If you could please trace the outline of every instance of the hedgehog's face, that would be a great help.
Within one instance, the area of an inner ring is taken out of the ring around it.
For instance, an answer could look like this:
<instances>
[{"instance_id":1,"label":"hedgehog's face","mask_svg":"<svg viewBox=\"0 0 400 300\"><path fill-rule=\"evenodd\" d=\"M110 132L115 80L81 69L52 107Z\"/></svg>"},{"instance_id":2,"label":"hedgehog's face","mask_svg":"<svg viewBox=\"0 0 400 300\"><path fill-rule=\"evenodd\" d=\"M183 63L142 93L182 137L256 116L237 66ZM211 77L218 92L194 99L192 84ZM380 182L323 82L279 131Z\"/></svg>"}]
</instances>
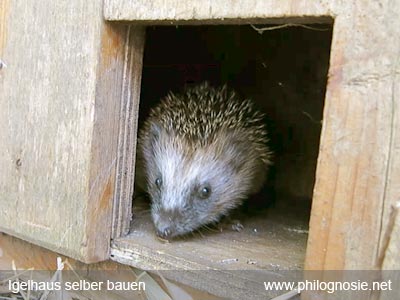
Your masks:
<instances>
[{"instance_id":1,"label":"hedgehog's face","mask_svg":"<svg viewBox=\"0 0 400 300\"><path fill-rule=\"evenodd\" d=\"M151 213L158 235L167 238L185 234L217 220L231 209L239 205L243 199L248 195L254 175L254 160L251 164L251 153L241 145L233 142L229 136L199 149L190 148L186 142L179 138L163 133L151 146L151 151L144 150L146 165L148 190L152 201Z\"/></svg>"}]
</instances>

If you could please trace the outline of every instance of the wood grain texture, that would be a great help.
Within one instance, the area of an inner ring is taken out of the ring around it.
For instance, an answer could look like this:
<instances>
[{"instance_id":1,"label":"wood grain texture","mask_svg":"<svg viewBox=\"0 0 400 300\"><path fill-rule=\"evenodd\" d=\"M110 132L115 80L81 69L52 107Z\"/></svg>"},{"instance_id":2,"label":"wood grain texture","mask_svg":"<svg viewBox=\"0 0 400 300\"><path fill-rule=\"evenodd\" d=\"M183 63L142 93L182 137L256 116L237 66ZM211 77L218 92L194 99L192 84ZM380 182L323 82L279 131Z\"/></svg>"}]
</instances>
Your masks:
<instances>
[{"instance_id":1,"label":"wood grain texture","mask_svg":"<svg viewBox=\"0 0 400 300\"><path fill-rule=\"evenodd\" d=\"M0 270L8 271L12 269L13 262L17 269L21 271L31 269L40 271L32 272L32 279L39 282L49 280L42 277L46 273L41 271L53 271L49 274L57 270L57 257L61 257L63 261L68 261L69 265L65 265L62 277L64 281L76 281L75 273L68 272L72 269L76 272L86 275L81 279L96 281L102 281L97 275L106 274L106 270L130 270L122 265L114 263L106 262L88 265L40 247L34 245L13 237L0 233L0 248L2 252L2 256L0 256ZM133 291L130 294L130 298L124 297L120 294L107 291L97 291L91 290L89 294L91 298L104 300L108 299L113 300L133 299L142 299L138 293ZM78 295L74 299L88 299L83 291L77 291ZM91 270L97 277L94 278L90 276ZM71 299L64 295L63 299ZM128 280L128 278L124 278L120 280Z\"/></svg>"},{"instance_id":2,"label":"wood grain texture","mask_svg":"<svg viewBox=\"0 0 400 300\"><path fill-rule=\"evenodd\" d=\"M398 85L400 42L399 28L400 23L399 18L400 7L398 2L386 1L377 1L373 3L360 1L350 1L345 4L337 5L333 41L320 150L311 216L309 237L306 261L306 269L328 270L337 269L372 269L379 268L378 261L382 248L382 241L388 226L390 208L397 200L399 188L399 161L395 154L398 150L399 140L398 134L399 128L399 89Z\"/></svg>"},{"instance_id":3,"label":"wood grain texture","mask_svg":"<svg viewBox=\"0 0 400 300\"><path fill-rule=\"evenodd\" d=\"M133 273L139 274L143 271L111 261L102 262L88 265L70 258L65 257L59 254L54 252L2 233L0 233L0 271L4 270L8 271L12 269L12 263L13 261L18 270L25 270L30 269L46 271L47 270L54 272L57 268L56 263L58 257L68 261L71 266L66 265L64 269L63 276L64 281L68 280L66 276L71 275L71 280L76 280L75 274L69 274L70 266L75 270L81 272L85 278L95 282L102 281L109 279L119 281L135 281L136 277ZM134 291L95 291L91 290L89 296L83 297L83 299L104 299L110 300L145 299L144 294ZM216 300L221 299L207 293L201 292L187 286L179 285L195 299L210 300ZM146 285L146 290L153 293L155 287ZM151 276L159 283L162 281L156 275ZM33 276L37 276L38 272L33 272ZM39 280L34 277L32 278L37 281L43 281L43 279ZM85 293L81 291L83 296Z\"/></svg>"},{"instance_id":4,"label":"wood grain texture","mask_svg":"<svg viewBox=\"0 0 400 300\"><path fill-rule=\"evenodd\" d=\"M2 59L3 51L6 44L7 34L7 30L9 11L10 2L9 0L5 0L0 2L0 60ZM0 75L1 77L1 72Z\"/></svg>"},{"instance_id":5,"label":"wood grain texture","mask_svg":"<svg viewBox=\"0 0 400 300\"><path fill-rule=\"evenodd\" d=\"M400 78L400 42L398 42L399 52L398 50L397 59L393 62L391 75L392 85L390 92L392 95L392 102L393 108L391 137L390 160L387 169L387 180L386 184L384 208L383 223L384 233L381 238L380 259L378 267L385 270L396 270L394 274L399 274L400 266L400 166ZM400 299L400 290L397 285L397 289L395 289L395 295L388 296L384 294L379 295L381 300ZM397 21L400 16L400 4L397 8ZM400 282L400 275L397 275L397 284Z\"/></svg>"},{"instance_id":6,"label":"wood grain texture","mask_svg":"<svg viewBox=\"0 0 400 300\"><path fill-rule=\"evenodd\" d=\"M111 228L111 201L113 196L120 93L122 76L118 73L121 68L124 39L119 39L119 33L104 24L102 17L102 1L13 1L9 3L6 26L2 25L5 42L2 46L2 57L8 68L1 70L0 93L0 170L0 230L72 257L88 261L95 261L107 258Z\"/></svg>"},{"instance_id":7,"label":"wood grain texture","mask_svg":"<svg viewBox=\"0 0 400 300\"><path fill-rule=\"evenodd\" d=\"M85 239L85 256L90 257L90 261L96 261L103 260L108 258L111 235L112 214L116 173L117 149L120 120L120 109L124 96L123 91L125 78L123 72L125 61L125 40L128 26L108 23L104 25L99 45L100 47L98 67L96 71L96 89L90 163L90 170L88 204L85 213L86 224Z\"/></svg>"},{"instance_id":8,"label":"wood grain texture","mask_svg":"<svg viewBox=\"0 0 400 300\"><path fill-rule=\"evenodd\" d=\"M291 22L308 22L307 17L315 21L316 17L327 16L333 15L332 10L335 5L335 1L322 0L318 1L309 1L287 0L279 1L279 6L274 0L252 1L234 1L226 0L214 1L192 0L183 1L175 0L155 0L151 1L141 0L137 1L123 0L105 0L104 9L104 15L107 20L126 20L144 23L158 24L162 23L173 24L185 22L186 23L199 23L203 24L208 23L247 23L251 22L274 23L279 23L286 20L283 18L292 17Z\"/></svg>"},{"instance_id":9,"label":"wood grain texture","mask_svg":"<svg viewBox=\"0 0 400 300\"><path fill-rule=\"evenodd\" d=\"M114 238L122 236L128 233L132 216L132 199L134 187L134 177L136 150L136 143L141 80L143 55L145 38L145 28L137 26L130 26L127 32L125 52L124 79L123 93L120 111L120 117L118 147L117 172L115 191L113 217L113 228L112 237Z\"/></svg>"},{"instance_id":10,"label":"wood grain texture","mask_svg":"<svg viewBox=\"0 0 400 300\"><path fill-rule=\"evenodd\" d=\"M387 243L384 248L384 252L382 264L383 269L396 270L400 270L400 262L398 257L400 252L400 200L395 208L394 206L392 212L390 216L390 221L388 229L388 233L387 237L388 237Z\"/></svg>"},{"instance_id":11,"label":"wood grain texture","mask_svg":"<svg viewBox=\"0 0 400 300\"><path fill-rule=\"evenodd\" d=\"M150 271L157 270L167 278L228 299L270 299L279 295L282 291L264 291L263 282L267 280L296 280L302 273L307 237L307 216L298 211L274 210L255 215L247 216L243 215L238 217L244 229L239 232L232 230L228 224L220 226L220 231L215 230L204 230L201 234L197 232L192 235L166 243L157 238L149 211L144 207L134 206L135 216L131 232L128 236L113 240L111 251L111 259L121 263L133 266Z\"/></svg>"},{"instance_id":12,"label":"wood grain texture","mask_svg":"<svg viewBox=\"0 0 400 300\"><path fill-rule=\"evenodd\" d=\"M397 206L392 208L392 212L390 216L389 224L388 229L388 237L387 244L384 244L382 256L383 259L382 264L380 267L385 270L393 270L383 274L383 280L387 280L385 276L389 277L390 276L395 278L392 279L394 286L392 294L388 295L384 293L381 293L379 299L381 300L400 299L400 287L399 289L400 276L399 272L400 268L400 208L400 201L398 201ZM391 274L397 275L396 277Z\"/></svg>"},{"instance_id":13,"label":"wood grain texture","mask_svg":"<svg viewBox=\"0 0 400 300\"><path fill-rule=\"evenodd\" d=\"M390 159L387 168L387 179L385 192L384 213L382 223L387 233L390 234L390 239L388 242L388 248L384 248L385 244L384 235L381 239L381 252L385 251L382 255L384 258L382 269L400 270L400 41L398 28L394 27L390 27L390 36L395 37L394 42L394 48L397 42L397 56L392 60L391 71L389 77L391 81L391 89L387 92L391 97L392 104L391 129L390 134L391 146L389 150ZM400 4L396 2L397 6L391 8L391 17L399 23L400 15ZM399 299L400 297L400 289L399 291Z\"/></svg>"}]
</instances>

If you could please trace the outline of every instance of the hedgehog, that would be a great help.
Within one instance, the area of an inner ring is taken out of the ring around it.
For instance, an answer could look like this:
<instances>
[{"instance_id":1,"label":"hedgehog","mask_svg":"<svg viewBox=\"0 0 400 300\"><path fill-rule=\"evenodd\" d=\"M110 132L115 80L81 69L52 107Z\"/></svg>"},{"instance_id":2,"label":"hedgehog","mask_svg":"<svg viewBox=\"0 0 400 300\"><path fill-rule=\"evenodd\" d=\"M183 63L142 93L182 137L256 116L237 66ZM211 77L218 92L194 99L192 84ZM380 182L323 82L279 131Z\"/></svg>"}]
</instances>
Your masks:
<instances>
[{"instance_id":1,"label":"hedgehog","mask_svg":"<svg viewBox=\"0 0 400 300\"><path fill-rule=\"evenodd\" d=\"M141 171L142 183L151 200L151 215L158 236L167 239L187 234L208 224L217 222L251 195L257 193L263 185L266 178L268 167L271 163L271 152L267 146L268 138L264 120L264 114L255 108L254 103L248 99L243 100L225 85L220 87L213 87L206 82L194 87L188 88L179 94L171 92L165 97L151 111L139 133L138 146L138 159Z\"/></svg>"}]
</instances>

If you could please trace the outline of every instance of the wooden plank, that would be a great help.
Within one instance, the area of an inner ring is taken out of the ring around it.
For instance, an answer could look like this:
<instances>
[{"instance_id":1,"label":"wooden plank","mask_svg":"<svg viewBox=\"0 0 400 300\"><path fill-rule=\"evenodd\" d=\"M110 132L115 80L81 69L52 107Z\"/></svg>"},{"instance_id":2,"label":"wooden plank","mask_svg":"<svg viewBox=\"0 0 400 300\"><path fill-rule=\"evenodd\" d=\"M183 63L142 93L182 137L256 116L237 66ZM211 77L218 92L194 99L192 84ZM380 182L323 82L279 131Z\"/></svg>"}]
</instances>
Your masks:
<instances>
[{"instance_id":1,"label":"wooden plank","mask_svg":"<svg viewBox=\"0 0 400 300\"><path fill-rule=\"evenodd\" d=\"M113 231L112 236L113 238L122 236L128 233L132 216L132 200L134 185L134 177L136 150L136 143L141 80L143 55L145 38L145 28L137 26L130 26L128 30L125 52L124 81L122 101L120 109L120 118L118 148L117 173L114 202L113 222Z\"/></svg>"},{"instance_id":2,"label":"wooden plank","mask_svg":"<svg viewBox=\"0 0 400 300\"><path fill-rule=\"evenodd\" d=\"M95 261L107 258L111 228L111 201L113 195L119 110L124 44L123 27L106 27L102 18L102 1L75 1L1 1L2 5L9 2L9 8L2 11L2 34L1 57L8 66L0 71L0 138L2 142L0 146L0 195L0 230L72 257L87 261Z\"/></svg>"},{"instance_id":3,"label":"wooden plank","mask_svg":"<svg viewBox=\"0 0 400 300\"><path fill-rule=\"evenodd\" d=\"M390 221L388 227L388 236L387 234L388 239L384 249L385 251L383 257L383 269L394 270L400 270L400 259L399 255L400 251L400 200L393 209L390 217Z\"/></svg>"},{"instance_id":4,"label":"wooden plank","mask_svg":"<svg viewBox=\"0 0 400 300\"><path fill-rule=\"evenodd\" d=\"M391 75L392 83L392 89L391 89L393 109L391 139L392 141L390 151L390 161L387 170L386 200L384 204L384 213L382 222L385 230L381 238L380 260L378 262L378 268L386 270L396 270L394 274L397 274L397 284L393 295L381 294L379 298L387 300L400 298L400 290L397 286L400 281L399 269L400 271L400 182L400 97L400 52L393 66L393 71Z\"/></svg>"},{"instance_id":5,"label":"wooden plank","mask_svg":"<svg viewBox=\"0 0 400 300\"><path fill-rule=\"evenodd\" d=\"M391 145L389 155L390 159L387 168L387 179L385 192L384 213L382 217L382 222L386 235L382 235L380 243L381 257L384 259L382 269L400 270L400 181L400 39L398 36L400 29L393 27L390 33L397 37L397 44L398 50L397 57L393 60L392 71L390 75L391 84L391 88L388 93L391 97L391 104L393 113L391 117L391 137L390 135ZM397 3L397 7L394 7L394 12L392 17L398 21L400 14L400 4ZM389 236L389 240L384 239ZM400 289L399 291L399 299L400 297Z\"/></svg>"},{"instance_id":6,"label":"wooden plank","mask_svg":"<svg viewBox=\"0 0 400 300\"><path fill-rule=\"evenodd\" d=\"M231 1L227 0L213 1L189 0L185 1L173 0L155 0L151 1L141 0L136 1L122 0L106 0L104 3L104 15L107 20L120 21L134 21L137 23L165 24L188 23L199 23L203 24L208 23L244 23L248 24L249 22L276 23L287 22L287 17L292 17L290 22L299 23L305 23L326 21L330 18L315 18L334 15L335 1L329 1L325 0L313 1L283 0L279 1L279 6L274 0L260 1Z\"/></svg>"},{"instance_id":7,"label":"wooden plank","mask_svg":"<svg viewBox=\"0 0 400 300\"><path fill-rule=\"evenodd\" d=\"M392 270L382 274L383 280L388 280L389 277L392 281L394 286L392 294L385 293L381 293L379 299L381 300L400 299L400 291L399 287L400 277L400 254L399 256L400 250L400 202L399 200L395 207L392 208L392 214L390 215L388 229L388 237L387 244L383 244L382 263L381 268L385 270Z\"/></svg>"},{"instance_id":8,"label":"wooden plank","mask_svg":"<svg viewBox=\"0 0 400 300\"><path fill-rule=\"evenodd\" d=\"M120 117L120 106L125 96L123 92L125 78L123 73L125 61L125 47L127 31L127 26L107 23L102 28L99 58L99 63L96 73L96 85L92 140L90 158L90 170L88 203L85 211L86 226L84 239L86 244L85 251L85 256L91 259L86 262L108 259L111 234L112 214L116 173L117 149Z\"/></svg>"},{"instance_id":9,"label":"wooden plank","mask_svg":"<svg viewBox=\"0 0 400 300\"><path fill-rule=\"evenodd\" d=\"M32 268L35 270L45 270L54 271L57 269L56 262L59 256L63 260L67 259L71 267L77 271L84 271L85 278L94 281L104 281L108 279L122 281L134 281L135 277L130 266L126 266L112 261L107 261L89 265L80 262L70 258L67 258L56 253L13 237L0 233L0 271L8 271L12 269L12 261L15 264L18 270L26 270ZM124 292L114 291L111 292L102 290L102 292L91 291L89 298L96 299L108 299L112 300L123 299L144 299L140 293L133 291ZM179 285L195 299L214 300L220 299L208 293L204 293L187 286ZM65 266L66 272L63 273L63 278L65 281L68 274L69 266ZM153 275L151 276L160 283L160 279ZM151 291L152 286L146 286L146 290ZM134 270L136 274L143 272L138 270ZM34 276L33 279L39 281ZM71 279L76 281L76 278Z\"/></svg>"},{"instance_id":10,"label":"wooden plank","mask_svg":"<svg viewBox=\"0 0 400 300\"><path fill-rule=\"evenodd\" d=\"M0 2L0 58L1 62L0 69L7 67L5 66L2 60L2 57L6 43L7 35L7 31L8 19L10 2L9 0L5 0ZM1 72L0 74L0 78L3 78L1 77Z\"/></svg>"},{"instance_id":11,"label":"wooden plank","mask_svg":"<svg viewBox=\"0 0 400 300\"><path fill-rule=\"evenodd\" d=\"M263 280L293 280L302 273L307 235L307 214L298 211L274 210L253 215L240 215L239 219L244 228L241 232L232 231L226 223L221 229L197 234L163 244L157 237L147 208L134 206L135 216L132 232L127 236L113 241L111 252L111 259L121 263L147 270L158 270L166 277L201 290L205 290L221 297L226 297L230 299L254 299L278 296L280 291L265 291L263 287Z\"/></svg>"},{"instance_id":12,"label":"wooden plank","mask_svg":"<svg viewBox=\"0 0 400 300\"><path fill-rule=\"evenodd\" d=\"M335 23L330 66L320 150L314 194L305 269L325 270L350 269L372 269L379 268L378 262L382 247L382 240L388 226L389 207L398 200L399 182L399 161L395 154L398 150L399 89L398 85L400 42L400 20L399 16L400 4L389 1L379 1L374 3L359 1L353 1L339 7Z\"/></svg>"}]
</instances>

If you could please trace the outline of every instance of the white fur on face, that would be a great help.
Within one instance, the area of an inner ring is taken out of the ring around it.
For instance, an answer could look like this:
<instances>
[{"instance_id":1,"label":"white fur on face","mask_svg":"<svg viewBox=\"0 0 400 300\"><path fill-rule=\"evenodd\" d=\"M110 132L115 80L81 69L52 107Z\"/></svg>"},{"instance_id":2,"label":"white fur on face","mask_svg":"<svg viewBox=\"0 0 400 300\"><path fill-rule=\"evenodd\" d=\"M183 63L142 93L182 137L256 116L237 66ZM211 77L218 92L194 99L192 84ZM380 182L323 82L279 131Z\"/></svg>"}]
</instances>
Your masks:
<instances>
[{"instance_id":1,"label":"white fur on face","mask_svg":"<svg viewBox=\"0 0 400 300\"><path fill-rule=\"evenodd\" d=\"M164 148L156 152L155 156L155 160L162 176L162 185L161 202L162 206L165 211L170 211L177 210L184 205L184 184L187 178L182 178L183 175L182 170L184 166L184 157L183 152L169 144Z\"/></svg>"},{"instance_id":2,"label":"white fur on face","mask_svg":"<svg viewBox=\"0 0 400 300\"><path fill-rule=\"evenodd\" d=\"M172 136L165 133L152 145L151 151L143 152L147 160L149 192L152 198L152 212L153 220L157 229L162 232L167 228L171 230L171 236L187 233L205 224L217 221L220 217L239 205L249 194L254 180L255 168L258 162L254 156L255 152L244 150L228 136L224 136L205 146L194 149L183 137ZM211 196L206 199L201 198L197 192L205 185L211 188ZM162 182L161 187L155 187L156 178L161 178Z\"/></svg>"},{"instance_id":3,"label":"white fur on face","mask_svg":"<svg viewBox=\"0 0 400 300\"><path fill-rule=\"evenodd\" d=\"M236 198L243 198L241 193L246 193L248 188L246 180L242 181L239 186L234 186L241 182L235 177L237 175L225 160L221 160L221 155L215 147L211 147L196 149L189 154L184 149L182 141L177 141L171 138L166 141L159 143L154 156L155 162L159 169L163 182L161 190L161 196L160 203L165 211L180 211L187 203L189 196L197 191L195 189L205 184L211 185L213 195L224 195L215 200L226 201L226 196L233 200ZM229 149L225 149L224 157L230 158L234 157L234 153L230 153Z\"/></svg>"}]
</instances>

